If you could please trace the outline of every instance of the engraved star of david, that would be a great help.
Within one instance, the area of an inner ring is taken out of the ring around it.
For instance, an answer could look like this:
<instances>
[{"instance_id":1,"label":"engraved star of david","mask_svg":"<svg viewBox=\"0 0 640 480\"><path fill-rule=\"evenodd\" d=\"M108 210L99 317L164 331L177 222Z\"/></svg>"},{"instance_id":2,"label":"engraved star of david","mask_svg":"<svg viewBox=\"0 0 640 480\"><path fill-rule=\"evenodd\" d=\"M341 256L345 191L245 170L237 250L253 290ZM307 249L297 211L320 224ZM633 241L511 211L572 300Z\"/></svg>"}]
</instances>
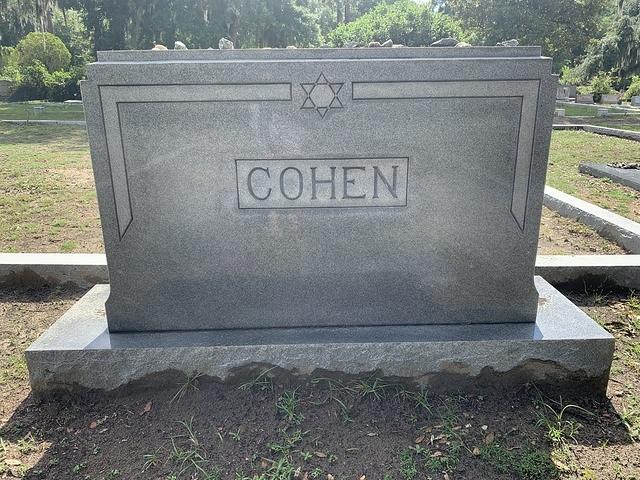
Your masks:
<instances>
[{"instance_id":1,"label":"engraved star of david","mask_svg":"<svg viewBox=\"0 0 640 480\"><path fill-rule=\"evenodd\" d=\"M344 83L329 82L322 72L314 83L300 83L301 86L307 95L300 109L313 109L317 111L321 118L324 118L329 109L340 108L344 108L338 96L338 95Z\"/></svg>"}]
</instances>

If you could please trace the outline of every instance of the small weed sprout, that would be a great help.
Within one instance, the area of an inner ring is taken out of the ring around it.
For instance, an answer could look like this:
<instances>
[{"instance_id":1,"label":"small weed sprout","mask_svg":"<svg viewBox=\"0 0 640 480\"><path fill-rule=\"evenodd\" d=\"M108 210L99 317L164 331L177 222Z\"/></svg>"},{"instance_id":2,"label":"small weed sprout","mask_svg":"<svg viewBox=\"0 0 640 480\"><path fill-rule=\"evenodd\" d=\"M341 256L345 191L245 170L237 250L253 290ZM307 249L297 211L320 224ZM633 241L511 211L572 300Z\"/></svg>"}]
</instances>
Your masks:
<instances>
[{"instance_id":1,"label":"small weed sprout","mask_svg":"<svg viewBox=\"0 0 640 480\"><path fill-rule=\"evenodd\" d=\"M276 403L276 407L279 412L281 412L290 423L300 424L304 418L302 414L297 412L299 405L299 400L296 395L296 390L292 391L285 391L278 399Z\"/></svg>"},{"instance_id":2,"label":"small weed sprout","mask_svg":"<svg viewBox=\"0 0 640 480\"><path fill-rule=\"evenodd\" d=\"M412 480L417 477L418 471L418 465L415 459L413 454L413 450L407 449L402 451L400 455L400 473L402 477L406 480Z\"/></svg>"},{"instance_id":3,"label":"small weed sprout","mask_svg":"<svg viewBox=\"0 0 640 480\"><path fill-rule=\"evenodd\" d=\"M370 379L360 380L356 381L354 389L358 392L360 396L365 397L372 396L378 400L382 400L385 393L385 389L389 387L389 385L384 383L380 378L376 378L374 379Z\"/></svg>"},{"instance_id":4,"label":"small weed sprout","mask_svg":"<svg viewBox=\"0 0 640 480\"><path fill-rule=\"evenodd\" d=\"M300 430L295 430L289 434L285 429L281 429L280 431L282 438L281 443L271 442L268 444L269 448L275 453L284 454L288 454L297 444L301 442L308 431L303 432Z\"/></svg>"},{"instance_id":5,"label":"small weed sprout","mask_svg":"<svg viewBox=\"0 0 640 480\"><path fill-rule=\"evenodd\" d=\"M554 444L565 445L568 438L577 443L575 436L578 431L582 426L579 422L571 419L566 419L565 414L570 409L593 417L593 413L577 405L570 404L563 406L560 400L561 409L557 410L540 398L536 402L536 407L539 408L537 425L546 428L546 437Z\"/></svg>"},{"instance_id":6,"label":"small weed sprout","mask_svg":"<svg viewBox=\"0 0 640 480\"><path fill-rule=\"evenodd\" d=\"M143 465L142 472L146 471L150 468L159 465L160 461L160 454L161 448L158 448L155 452L148 454L143 455L143 458L145 461Z\"/></svg>"},{"instance_id":7,"label":"small weed sprout","mask_svg":"<svg viewBox=\"0 0 640 480\"><path fill-rule=\"evenodd\" d=\"M179 388L175 395L172 397L171 402L173 402L181 399L190 391L199 390L199 379L205 374L195 372L194 373L187 375L186 379L184 383L180 384Z\"/></svg>"},{"instance_id":8,"label":"small weed sprout","mask_svg":"<svg viewBox=\"0 0 640 480\"><path fill-rule=\"evenodd\" d=\"M275 366L261 372L255 379L254 379L237 387L241 390L251 390L255 388L259 389L261 391L273 391L273 376L269 373L276 368Z\"/></svg>"},{"instance_id":9,"label":"small weed sprout","mask_svg":"<svg viewBox=\"0 0 640 480\"><path fill-rule=\"evenodd\" d=\"M314 455L310 452L300 451L299 453L301 457L305 462L310 460L313 456Z\"/></svg>"},{"instance_id":10,"label":"small weed sprout","mask_svg":"<svg viewBox=\"0 0 640 480\"><path fill-rule=\"evenodd\" d=\"M433 414L432 409L427 393L423 388L420 391L413 394L412 397L415 403L415 409L423 409L427 411L431 415Z\"/></svg>"}]
</instances>

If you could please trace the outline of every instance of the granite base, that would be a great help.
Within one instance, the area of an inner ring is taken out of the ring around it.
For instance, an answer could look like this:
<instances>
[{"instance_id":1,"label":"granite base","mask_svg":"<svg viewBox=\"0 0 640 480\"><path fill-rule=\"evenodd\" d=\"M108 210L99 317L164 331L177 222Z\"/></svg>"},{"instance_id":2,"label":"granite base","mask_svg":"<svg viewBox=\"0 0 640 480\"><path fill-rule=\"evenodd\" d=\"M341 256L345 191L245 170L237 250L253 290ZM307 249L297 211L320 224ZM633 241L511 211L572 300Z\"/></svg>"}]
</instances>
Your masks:
<instances>
[{"instance_id":1,"label":"granite base","mask_svg":"<svg viewBox=\"0 0 640 480\"><path fill-rule=\"evenodd\" d=\"M115 333L108 333L104 305L109 293L109 285L96 285L26 350L26 356L32 388L37 394L57 390L95 389L111 390L148 377L162 383L162 373L204 374L218 380L232 382L255 372L255 366L275 366L297 378L305 378L319 372L351 376L375 374L379 377L401 379L437 390L454 391L516 386L531 382L569 389L577 388L598 395L605 391L614 349L614 338L539 276L535 278L540 297L536 324L419 325L327 328L281 328L277 329Z\"/></svg>"}]
</instances>

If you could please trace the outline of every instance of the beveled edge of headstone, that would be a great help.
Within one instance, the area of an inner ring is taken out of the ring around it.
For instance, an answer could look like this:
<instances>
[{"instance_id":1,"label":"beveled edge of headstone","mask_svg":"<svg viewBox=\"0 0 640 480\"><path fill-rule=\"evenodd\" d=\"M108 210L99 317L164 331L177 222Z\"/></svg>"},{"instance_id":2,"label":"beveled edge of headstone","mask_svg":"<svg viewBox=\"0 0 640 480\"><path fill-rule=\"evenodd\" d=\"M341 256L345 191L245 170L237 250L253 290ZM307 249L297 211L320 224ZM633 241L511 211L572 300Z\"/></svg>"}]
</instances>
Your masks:
<instances>
[{"instance_id":1,"label":"beveled edge of headstone","mask_svg":"<svg viewBox=\"0 0 640 480\"><path fill-rule=\"evenodd\" d=\"M222 50L212 49L172 50L164 51L142 50L125 50L97 51L97 63L116 62L211 61L246 60L267 60L290 59L296 60L311 59L407 58L528 58L539 58L541 54L541 46L506 47L484 46L476 47L413 47L391 48L309 48L289 49L279 48Z\"/></svg>"}]
</instances>

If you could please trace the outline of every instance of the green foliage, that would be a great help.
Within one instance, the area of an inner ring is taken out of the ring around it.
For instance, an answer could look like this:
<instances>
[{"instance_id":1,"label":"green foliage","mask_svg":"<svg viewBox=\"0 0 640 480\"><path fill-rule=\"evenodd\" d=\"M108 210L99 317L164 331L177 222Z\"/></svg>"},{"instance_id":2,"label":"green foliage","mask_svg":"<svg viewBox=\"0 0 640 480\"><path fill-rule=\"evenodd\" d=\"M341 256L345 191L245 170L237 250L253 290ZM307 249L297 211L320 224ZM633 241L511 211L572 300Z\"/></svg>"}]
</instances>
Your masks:
<instances>
[{"instance_id":1,"label":"green foliage","mask_svg":"<svg viewBox=\"0 0 640 480\"><path fill-rule=\"evenodd\" d=\"M576 69L576 73L580 76L581 80L585 81L602 71L615 71L620 79L624 79L635 73L640 73L640 0L618 0L619 7L608 29L603 37L590 43L584 59Z\"/></svg>"},{"instance_id":2,"label":"green foliage","mask_svg":"<svg viewBox=\"0 0 640 480\"><path fill-rule=\"evenodd\" d=\"M503 446L497 443L492 444L484 447L480 450L480 458L491 465L500 474L515 473L517 478L523 480L547 480L557 478L559 473L552 461L549 455L537 450L526 451L521 454L508 450Z\"/></svg>"},{"instance_id":3,"label":"green foliage","mask_svg":"<svg viewBox=\"0 0 640 480\"><path fill-rule=\"evenodd\" d=\"M640 75L635 75L631 77L631 82L624 94L624 100L630 101L632 96L640 95Z\"/></svg>"},{"instance_id":4,"label":"green foliage","mask_svg":"<svg viewBox=\"0 0 640 480\"><path fill-rule=\"evenodd\" d=\"M92 53L91 39L88 31L83 21L83 17L79 10L72 9L64 10L56 9L54 13L54 22L57 35L67 47L71 54L71 64L74 66L82 66L94 60Z\"/></svg>"},{"instance_id":5,"label":"green foliage","mask_svg":"<svg viewBox=\"0 0 640 480\"><path fill-rule=\"evenodd\" d=\"M580 77L576 74L575 69L570 68L568 65L564 65L561 70L560 79L560 84L565 85L580 85L581 81Z\"/></svg>"},{"instance_id":6,"label":"green foliage","mask_svg":"<svg viewBox=\"0 0 640 480\"><path fill-rule=\"evenodd\" d=\"M588 85L577 87L580 94L588 94L593 93L594 99L595 102L599 102L604 94L608 94L614 92L613 85L614 79L609 73L600 73L592 78Z\"/></svg>"},{"instance_id":7,"label":"green foliage","mask_svg":"<svg viewBox=\"0 0 640 480\"><path fill-rule=\"evenodd\" d=\"M298 424L302 422L304 418L304 415L298 412L299 406L299 400L296 395L296 390L292 391L285 391L278 399L276 403L276 409L284 415L288 422Z\"/></svg>"},{"instance_id":8,"label":"green foliage","mask_svg":"<svg viewBox=\"0 0 640 480\"><path fill-rule=\"evenodd\" d=\"M60 38L48 32L31 32L21 40L16 46L17 64L20 68L26 68L34 64L36 61L45 66L48 72L53 72L66 69L69 65L71 60L71 54Z\"/></svg>"},{"instance_id":9,"label":"green foliage","mask_svg":"<svg viewBox=\"0 0 640 480\"><path fill-rule=\"evenodd\" d=\"M341 46L348 41L353 41L363 44L373 41L383 42L391 38L394 43L399 43L409 46L425 46L443 37L452 37L462 40L465 36L459 23L448 15L441 13L434 13L429 4L419 4L410 0L399 0L391 4L384 3L379 5L353 22L340 25L327 35L327 39L332 46Z\"/></svg>"},{"instance_id":10,"label":"green foliage","mask_svg":"<svg viewBox=\"0 0 640 480\"><path fill-rule=\"evenodd\" d=\"M0 71L5 68L8 64L9 63L9 59L13 56L14 52L14 48L12 47L4 46L0 46Z\"/></svg>"},{"instance_id":11,"label":"green foliage","mask_svg":"<svg viewBox=\"0 0 640 480\"><path fill-rule=\"evenodd\" d=\"M418 471L418 465L414 457L414 452L410 449L405 449L400 454L400 473L403 479L408 480L412 480L417 477Z\"/></svg>"},{"instance_id":12,"label":"green foliage","mask_svg":"<svg viewBox=\"0 0 640 480\"><path fill-rule=\"evenodd\" d=\"M539 451L533 451L524 453L515 466L515 470L519 479L526 480L548 480L558 478L559 473L549 456Z\"/></svg>"},{"instance_id":13,"label":"green foliage","mask_svg":"<svg viewBox=\"0 0 640 480\"><path fill-rule=\"evenodd\" d=\"M598 36L602 27L602 17L608 7L608 3L601 0L445 0L444 11L459 19L465 29L471 36L471 43L475 44L494 45L498 42L514 38L518 39L521 45L540 45L544 55L552 56L556 70L583 54L591 39Z\"/></svg>"}]
</instances>

